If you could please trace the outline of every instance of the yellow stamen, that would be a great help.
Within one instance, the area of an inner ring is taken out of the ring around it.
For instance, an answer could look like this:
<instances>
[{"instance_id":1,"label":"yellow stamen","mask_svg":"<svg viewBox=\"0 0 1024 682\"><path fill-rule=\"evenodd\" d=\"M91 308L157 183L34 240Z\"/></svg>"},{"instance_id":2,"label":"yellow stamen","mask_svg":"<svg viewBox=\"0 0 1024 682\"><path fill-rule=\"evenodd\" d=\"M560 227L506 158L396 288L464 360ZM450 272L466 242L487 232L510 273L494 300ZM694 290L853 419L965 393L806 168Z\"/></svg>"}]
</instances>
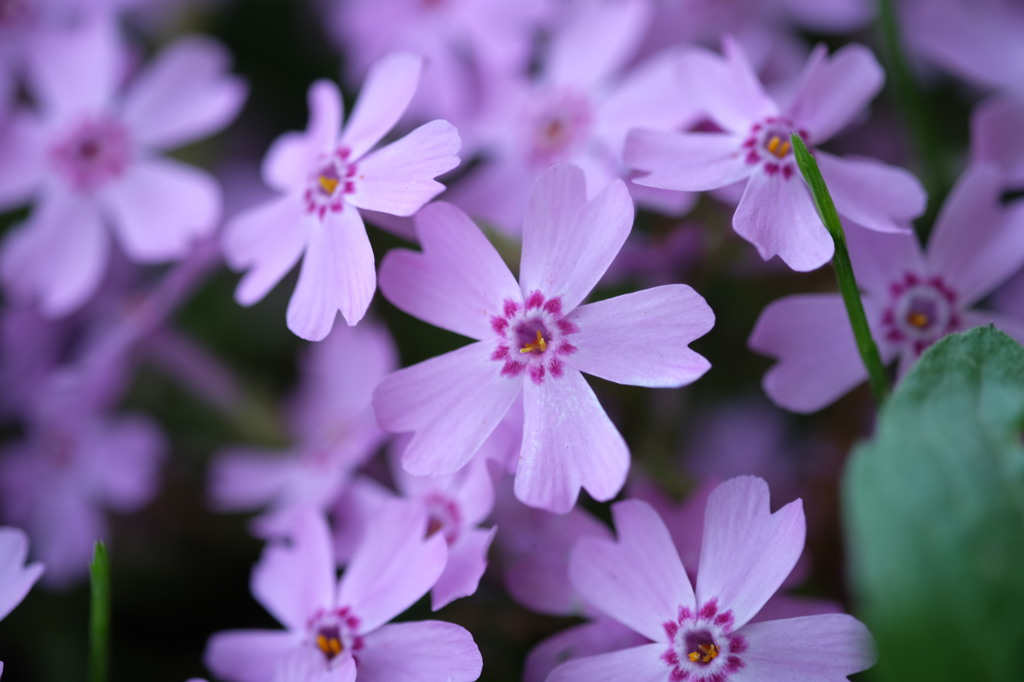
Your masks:
<instances>
[{"instance_id":1,"label":"yellow stamen","mask_svg":"<svg viewBox=\"0 0 1024 682\"><path fill-rule=\"evenodd\" d=\"M767 144L767 148L770 153L776 154L781 141L778 136L772 136Z\"/></svg>"},{"instance_id":2,"label":"yellow stamen","mask_svg":"<svg viewBox=\"0 0 1024 682\"><path fill-rule=\"evenodd\" d=\"M784 140L779 136L773 135L766 144L766 149L775 156L780 159L784 158L791 150L791 142Z\"/></svg>"},{"instance_id":3,"label":"yellow stamen","mask_svg":"<svg viewBox=\"0 0 1024 682\"><path fill-rule=\"evenodd\" d=\"M709 663L719 655L719 648L714 644L701 644L696 648L699 650L688 653L687 658L692 662L698 662Z\"/></svg>"},{"instance_id":4,"label":"yellow stamen","mask_svg":"<svg viewBox=\"0 0 1024 682\"><path fill-rule=\"evenodd\" d=\"M925 313L917 312L912 312L907 317L907 321L913 326L920 329L926 327L929 323L929 318Z\"/></svg>"},{"instance_id":5,"label":"yellow stamen","mask_svg":"<svg viewBox=\"0 0 1024 682\"><path fill-rule=\"evenodd\" d=\"M535 352L533 351L544 352L547 347L547 341L543 338L541 330L537 330L536 335L536 341L525 345L520 349L519 353Z\"/></svg>"},{"instance_id":6,"label":"yellow stamen","mask_svg":"<svg viewBox=\"0 0 1024 682\"><path fill-rule=\"evenodd\" d=\"M316 647L329 658L333 658L341 653L343 648L342 644L339 638L333 636L329 637L322 634L316 636Z\"/></svg>"},{"instance_id":7,"label":"yellow stamen","mask_svg":"<svg viewBox=\"0 0 1024 682\"><path fill-rule=\"evenodd\" d=\"M318 183L325 193L332 194L340 183L340 179L331 178L321 175L318 178Z\"/></svg>"}]
</instances>

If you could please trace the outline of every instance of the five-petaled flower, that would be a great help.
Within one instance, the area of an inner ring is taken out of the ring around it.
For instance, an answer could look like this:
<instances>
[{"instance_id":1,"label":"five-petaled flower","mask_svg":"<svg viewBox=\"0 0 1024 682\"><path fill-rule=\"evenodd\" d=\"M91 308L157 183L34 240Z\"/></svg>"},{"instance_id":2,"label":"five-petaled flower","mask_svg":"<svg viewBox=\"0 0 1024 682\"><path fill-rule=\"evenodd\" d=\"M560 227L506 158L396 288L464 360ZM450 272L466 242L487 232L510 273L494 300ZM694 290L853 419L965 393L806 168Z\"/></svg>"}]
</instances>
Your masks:
<instances>
[{"instance_id":1,"label":"five-petaled flower","mask_svg":"<svg viewBox=\"0 0 1024 682\"><path fill-rule=\"evenodd\" d=\"M417 231L425 252L393 251L382 262L381 285L385 296L398 307L426 321L478 340L473 344L388 375L376 390L373 403L380 424L390 432L415 432L404 454L404 467L415 475L437 475L456 471L468 462L518 398L523 395L524 431L516 473L515 493L525 503L564 513L572 507L582 485L596 500L608 500L622 488L629 465L629 450L580 372L585 372L614 382L652 387L677 387L694 381L708 369L709 362L686 346L711 329L715 317L703 298L683 283L658 287L586 305L580 305L617 254L633 225L633 206L623 181L614 181L588 202L582 170L572 165L554 165L536 183L526 209L519 283L477 227L456 207L439 202L427 207L417 216Z\"/></svg>"}]
</instances>

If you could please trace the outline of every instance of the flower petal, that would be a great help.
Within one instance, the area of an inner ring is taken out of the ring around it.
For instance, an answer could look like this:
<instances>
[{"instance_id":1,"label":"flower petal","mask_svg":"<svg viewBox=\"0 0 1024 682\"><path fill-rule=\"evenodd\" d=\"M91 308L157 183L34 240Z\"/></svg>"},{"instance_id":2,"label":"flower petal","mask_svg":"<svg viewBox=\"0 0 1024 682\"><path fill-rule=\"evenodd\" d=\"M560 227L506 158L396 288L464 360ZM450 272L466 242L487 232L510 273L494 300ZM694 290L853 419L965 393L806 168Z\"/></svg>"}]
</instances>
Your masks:
<instances>
[{"instance_id":1,"label":"flower petal","mask_svg":"<svg viewBox=\"0 0 1024 682\"><path fill-rule=\"evenodd\" d=\"M604 618L599 620L572 627L557 633L536 645L528 654L524 665L523 682L545 682L550 672L560 664L567 661L601 654L649 643L646 639L612 619ZM635 679L632 675L628 679Z\"/></svg>"},{"instance_id":2,"label":"flower petal","mask_svg":"<svg viewBox=\"0 0 1024 682\"><path fill-rule=\"evenodd\" d=\"M665 682L672 671L660 657L666 652L666 644L656 643L568 661L554 669L548 677L546 682L621 682L626 679L632 682Z\"/></svg>"},{"instance_id":3,"label":"flower petal","mask_svg":"<svg viewBox=\"0 0 1024 682\"><path fill-rule=\"evenodd\" d=\"M945 279L959 295L961 306L973 303L990 292L1024 265L1024 210L1018 205L1007 210L1001 205L1002 177L994 166L985 164L970 166L960 178L942 207L929 240L927 255L930 270Z\"/></svg>"},{"instance_id":4,"label":"flower petal","mask_svg":"<svg viewBox=\"0 0 1024 682\"><path fill-rule=\"evenodd\" d=\"M113 98L124 69L124 47L112 18L103 13L97 13L72 30L53 29L39 32L29 43L26 65L30 88L46 109L47 117L60 118L78 116L84 111L93 113L103 111Z\"/></svg>"},{"instance_id":5,"label":"flower petal","mask_svg":"<svg viewBox=\"0 0 1024 682\"><path fill-rule=\"evenodd\" d=\"M276 668L283 662L290 652L298 648L301 644L297 635L283 631L257 630L232 630L214 633L208 641L204 655L204 663L216 676L234 682L273 682Z\"/></svg>"},{"instance_id":6,"label":"flower petal","mask_svg":"<svg viewBox=\"0 0 1024 682\"><path fill-rule=\"evenodd\" d=\"M758 171L751 175L733 218L733 226L736 232L756 246L764 261L777 254L791 269L798 271L814 270L828 262L833 255L834 244L816 211L809 190L801 178L795 176L788 179Z\"/></svg>"},{"instance_id":7,"label":"flower petal","mask_svg":"<svg viewBox=\"0 0 1024 682\"><path fill-rule=\"evenodd\" d=\"M845 127L860 113L882 88L885 76L883 69L869 49L861 45L851 44L845 46L828 57L824 46L817 47L809 58L792 101L786 109L787 115L796 126L807 130L810 138L809 143L817 144L830 138Z\"/></svg>"},{"instance_id":8,"label":"flower petal","mask_svg":"<svg viewBox=\"0 0 1024 682\"><path fill-rule=\"evenodd\" d=\"M77 309L95 293L105 273L109 247L106 231L93 203L77 195L56 191L49 197L43 199L27 223L15 229L5 243L0 259L0 274L9 290L37 299L45 316L57 317Z\"/></svg>"},{"instance_id":9,"label":"flower petal","mask_svg":"<svg viewBox=\"0 0 1024 682\"><path fill-rule=\"evenodd\" d=\"M466 529L456 542L449 547L447 564L432 590L431 609L436 611L457 599L471 595L476 592L479 582L487 566L487 552L498 528L494 527L488 529Z\"/></svg>"},{"instance_id":10,"label":"flower petal","mask_svg":"<svg viewBox=\"0 0 1024 682\"><path fill-rule=\"evenodd\" d=\"M704 374L711 365L706 359L688 348L687 344L707 333L713 326L714 314L703 298L687 285L676 284L657 287L581 306L566 317L580 329L571 339L577 351L566 357L566 363L585 373L619 383L652 387L676 387L691 383Z\"/></svg>"},{"instance_id":11,"label":"flower petal","mask_svg":"<svg viewBox=\"0 0 1024 682\"><path fill-rule=\"evenodd\" d=\"M394 682L400 680L415 680L419 682L471 682L479 677L482 670L482 657L470 633L458 625L437 621L424 621L386 625L365 638L366 646L359 653L358 682Z\"/></svg>"},{"instance_id":12,"label":"flower petal","mask_svg":"<svg viewBox=\"0 0 1024 682\"><path fill-rule=\"evenodd\" d=\"M907 171L869 158L840 158L817 150L816 155L819 166L837 210L844 218L848 218L866 228L883 232L910 232L910 222L924 211L927 200L926 193L917 178Z\"/></svg>"},{"instance_id":13,"label":"flower petal","mask_svg":"<svg viewBox=\"0 0 1024 682\"><path fill-rule=\"evenodd\" d=\"M384 258L381 267L381 291L390 302L407 313L442 328L476 339L492 338L491 317L499 313L505 300L523 301L519 286L498 253L475 224L457 207L440 201L424 208L416 217L417 234L424 250L420 253L404 250L392 250Z\"/></svg>"},{"instance_id":14,"label":"flower petal","mask_svg":"<svg viewBox=\"0 0 1024 682\"><path fill-rule=\"evenodd\" d=\"M791 411L809 413L825 407L865 380L866 371L858 353L850 324L840 297L835 294L809 294L788 297L774 301L763 310L748 341L748 346L754 351L777 359L778 363L767 372L763 381L764 390L775 403ZM878 318L875 301L865 295L864 302L869 321ZM895 352L890 344L878 343L883 362L891 361ZM874 330L873 337L880 342L878 334Z\"/></svg>"},{"instance_id":15,"label":"flower petal","mask_svg":"<svg viewBox=\"0 0 1024 682\"><path fill-rule=\"evenodd\" d=\"M1017 317L989 311L965 311L961 313L961 322L963 330L979 326L992 325L1021 343L1024 343L1024 321Z\"/></svg>"},{"instance_id":16,"label":"flower petal","mask_svg":"<svg viewBox=\"0 0 1024 682\"><path fill-rule=\"evenodd\" d=\"M11 527L0 527L0 620L7 616L25 597L44 569L40 562L25 565L28 546L28 538L24 531Z\"/></svg>"},{"instance_id":17,"label":"flower petal","mask_svg":"<svg viewBox=\"0 0 1024 682\"><path fill-rule=\"evenodd\" d=\"M350 149L352 158L358 160L390 131L400 119L417 89L424 59L411 53L400 52L388 55L375 63L366 75L360 95L342 134L340 144Z\"/></svg>"},{"instance_id":18,"label":"flower petal","mask_svg":"<svg viewBox=\"0 0 1024 682\"><path fill-rule=\"evenodd\" d=\"M302 631L307 627L308 621L319 609L329 609L334 602L335 563L332 550L330 531L321 512L306 508L295 515L290 544L268 543L253 571L251 585L253 595L278 621L293 631Z\"/></svg>"},{"instance_id":19,"label":"flower petal","mask_svg":"<svg viewBox=\"0 0 1024 682\"><path fill-rule=\"evenodd\" d=\"M215 509L222 511L255 509L271 501L285 487L289 471L292 467L292 462L280 453L249 448L231 448L218 454L212 463L208 479L208 497Z\"/></svg>"},{"instance_id":20,"label":"flower petal","mask_svg":"<svg viewBox=\"0 0 1024 682\"><path fill-rule=\"evenodd\" d=\"M332 151L340 131L342 112L342 101L338 86L331 80L318 80L311 85L307 95L309 114L309 121L305 132L288 132L278 137L272 144L263 160L261 168L262 178L267 185L279 191L290 191L302 186L314 171L320 156Z\"/></svg>"},{"instance_id":21,"label":"flower petal","mask_svg":"<svg viewBox=\"0 0 1024 682\"><path fill-rule=\"evenodd\" d=\"M126 121L132 128L135 140L144 145L163 149L172 148L207 136L222 128L237 115L245 99L247 88L241 79L226 74L230 57L226 49L217 41L199 36L188 36L177 40L163 51L139 76L126 95L122 112Z\"/></svg>"},{"instance_id":22,"label":"flower petal","mask_svg":"<svg viewBox=\"0 0 1024 682\"><path fill-rule=\"evenodd\" d=\"M749 621L772 596L792 570L803 551L806 527L801 500L789 503L774 514L770 513L768 487L763 479L750 476L733 478L720 485L708 498L696 589L697 603L703 605L716 598L720 610L732 610L734 628L739 628Z\"/></svg>"},{"instance_id":23,"label":"flower petal","mask_svg":"<svg viewBox=\"0 0 1024 682\"><path fill-rule=\"evenodd\" d=\"M688 84L700 104L712 120L727 131L742 134L748 133L753 122L778 114L778 107L766 93L740 44L729 36L724 36L723 41L724 58L705 50L697 49L687 54L681 64L683 82Z\"/></svg>"},{"instance_id":24,"label":"flower petal","mask_svg":"<svg viewBox=\"0 0 1024 682\"><path fill-rule=\"evenodd\" d=\"M603 502L612 498L622 489L629 467L629 449L581 374L573 368L566 367L561 377L548 376L541 384L526 379L524 393L524 435L514 486L516 497L525 504L564 514L574 506L581 485L595 499Z\"/></svg>"},{"instance_id":25,"label":"flower petal","mask_svg":"<svg viewBox=\"0 0 1024 682\"><path fill-rule=\"evenodd\" d=\"M853 617L845 614L825 614L782 620L768 621L748 624L741 632L748 644L748 649L742 656L744 666L730 678L740 682L753 682L757 680L782 679L794 682L818 682L822 680L845 680L848 676L871 667L876 660L871 636L866 627Z\"/></svg>"},{"instance_id":26,"label":"flower petal","mask_svg":"<svg viewBox=\"0 0 1024 682\"><path fill-rule=\"evenodd\" d=\"M625 66L626 62L632 58L643 37L651 16L651 9L647 2L622 2L584 5L576 9L572 19L553 35L546 61L545 79L555 84L570 85L582 89L598 86Z\"/></svg>"},{"instance_id":27,"label":"flower petal","mask_svg":"<svg viewBox=\"0 0 1024 682\"><path fill-rule=\"evenodd\" d=\"M0 210L14 207L29 200L42 183L46 169L47 154L46 150L47 142L43 125L35 116L25 111L18 111L7 116L0 114L0 165Z\"/></svg>"},{"instance_id":28,"label":"flower petal","mask_svg":"<svg viewBox=\"0 0 1024 682\"><path fill-rule=\"evenodd\" d=\"M667 642L669 637L663 624L675 618L681 606L694 610L695 602L693 589L665 524L651 506L639 500L629 500L615 504L612 508L618 540L614 542L594 537L585 537L578 542L570 557L569 574L572 584L586 602L612 618L653 641Z\"/></svg>"},{"instance_id":29,"label":"flower petal","mask_svg":"<svg viewBox=\"0 0 1024 682\"><path fill-rule=\"evenodd\" d=\"M235 293L236 302L247 307L262 299L287 273L299 259L306 245L307 235L311 230L314 218L303 212L296 196L286 195L252 208L232 218L225 226L222 236L222 246L225 260L235 270L247 269L239 283Z\"/></svg>"},{"instance_id":30,"label":"flower petal","mask_svg":"<svg viewBox=\"0 0 1024 682\"><path fill-rule=\"evenodd\" d=\"M300 338L317 342L325 338L333 326L336 315L339 309L348 325L356 325L365 314L376 288L376 275L374 267L374 255L361 218L355 208L347 205L341 212L329 214L326 220L312 222L302 266L296 288L289 302L287 313L287 327Z\"/></svg>"},{"instance_id":31,"label":"flower petal","mask_svg":"<svg viewBox=\"0 0 1024 682\"><path fill-rule=\"evenodd\" d=\"M374 392L373 405L378 421L384 429L394 432L415 432L403 455L403 467L410 473L416 475L440 475L452 473L465 465L495 428L522 390L523 378L500 376L501 364L491 359L493 343L478 342L398 371L384 378Z\"/></svg>"},{"instance_id":32,"label":"flower petal","mask_svg":"<svg viewBox=\"0 0 1024 682\"><path fill-rule=\"evenodd\" d=\"M373 516L353 557L346 568L339 584L337 606L349 606L359 621L359 632L368 634L404 611L423 596L434 584L444 569L447 557L447 546L441 533L425 538L427 523L426 511L421 505L402 500L392 500L382 504Z\"/></svg>"},{"instance_id":33,"label":"flower petal","mask_svg":"<svg viewBox=\"0 0 1024 682\"><path fill-rule=\"evenodd\" d=\"M621 248L632 228L634 213L633 202L622 180L613 181L591 200L587 202L582 171L574 165L562 164L550 168L537 179L528 201L523 227L523 246L520 281L524 295L540 289L548 298L561 297L563 310L570 311L580 303L597 283Z\"/></svg>"},{"instance_id":34,"label":"flower petal","mask_svg":"<svg viewBox=\"0 0 1024 682\"><path fill-rule=\"evenodd\" d=\"M974 108L971 119L971 163L988 162L998 164L1008 186L1024 186L1024 126L1019 125L1024 116L1024 98L1018 96L997 96L983 101Z\"/></svg>"},{"instance_id":35,"label":"flower petal","mask_svg":"<svg viewBox=\"0 0 1024 682\"><path fill-rule=\"evenodd\" d=\"M221 198L219 186L212 176L196 168L171 159L154 158L139 161L128 168L124 176L103 190L99 197L101 207L108 213L121 245L129 257L140 262L161 262L184 256L195 239L211 234L216 228L221 214Z\"/></svg>"},{"instance_id":36,"label":"flower petal","mask_svg":"<svg viewBox=\"0 0 1024 682\"><path fill-rule=\"evenodd\" d=\"M415 213L445 188L433 179L457 166L459 162L457 154L461 144L457 129L447 121L435 120L417 128L402 138L369 154L358 162L354 185L355 189L348 200L358 207L399 216L409 216Z\"/></svg>"},{"instance_id":37,"label":"flower petal","mask_svg":"<svg viewBox=\"0 0 1024 682\"><path fill-rule=\"evenodd\" d=\"M726 186L750 176L752 167L745 162L743 155L739 153L743 140L734 135L721 133L682 133L669 131L634 129L627 136L624 154L625 164L647 174L633 179L636 184L666 189L690 191L704 191Z\"/></svg>"}]
</instances>

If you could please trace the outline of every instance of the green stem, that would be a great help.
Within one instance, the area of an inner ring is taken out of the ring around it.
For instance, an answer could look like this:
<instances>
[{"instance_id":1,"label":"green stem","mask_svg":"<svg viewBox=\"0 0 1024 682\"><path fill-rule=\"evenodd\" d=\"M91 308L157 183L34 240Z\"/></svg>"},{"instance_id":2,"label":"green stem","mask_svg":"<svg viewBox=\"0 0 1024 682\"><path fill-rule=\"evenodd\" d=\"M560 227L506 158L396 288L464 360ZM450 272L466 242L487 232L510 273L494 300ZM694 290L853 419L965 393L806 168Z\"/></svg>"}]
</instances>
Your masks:
<instances>
[{"instance_id":1,"label":"green stem","mask_svg":"<svg viewBox=\"0 0 1024 682\"><path fill-rule=\"evenodd\" d=\"M904 51L898 19L891 0L877 0L880 26L886 49L888 65L891 76L890 88L902 113L920 164L920 170L929 199L929 206L924 223L929 224L936 213L938 205L947 189L943 162L932 120L926 113L923 98L909 69Z\"/></svg>"},{"instance_id":2,"label":"green stem","mask_svg":"<svg viewBox=\"0 0 1024 682\"><path fill-rule=\"evenodd\" d=\"M871 335L850 259L841 222L829 192L816 162L799 135L793 134L791 138L795 159L805 180L810 188L813 199L823 223L833 238L835 249L833 264L838 284L848 315L860 355L868 373L869 382L877 404L881 406L889 392L889 381L877 347Z\"/></svg>"},{"instance_id":3,"label":"green stem","mask_svg":"<svg viewBox=\"0 0 1024 682\"><path fill-rule=\"evenodd\" d=\"M89 640L90 638L89 682L107 682L109 667L110 613L111 605L109 557L105 545L101 540L95 543L93 559L90 564L91 588Z\"/></svg>"}]
</instances>

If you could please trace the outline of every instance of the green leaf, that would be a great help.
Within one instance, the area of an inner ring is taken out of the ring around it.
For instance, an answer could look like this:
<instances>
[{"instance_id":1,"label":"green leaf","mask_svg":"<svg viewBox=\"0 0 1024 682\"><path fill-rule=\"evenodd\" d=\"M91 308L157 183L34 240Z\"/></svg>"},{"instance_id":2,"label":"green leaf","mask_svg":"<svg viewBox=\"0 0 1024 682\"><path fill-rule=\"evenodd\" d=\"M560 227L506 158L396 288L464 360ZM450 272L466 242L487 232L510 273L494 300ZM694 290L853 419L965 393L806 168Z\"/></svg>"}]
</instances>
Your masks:
<instances>
[{"instance_id":1,"label":"green leaf","mask_svg":"<svg viewBox=\"0 0 1024 682\"><path fill-rule=\"evenodd\" d=\"M102 541L97 541L94 548L94 555L89 567L91 580L89 637L90 641L89 682L107 682L109 667L110 615L111 606L110 591L110 567L109 558L105 545Z\"/></svg>"},{"instance_id":2,"label":"green leaf","mask_svg":"<svg viewBox=\"0 0 1024 682\"><path fill-rule=\"evenodd\" d=\"M990 326L950 336L928 350L883 407L874 440L857 448L848 464L843 486L853 585L864 619L877 639L880 657L874 678L887 681L1024 681L1024 451L1020 432L1024 419L1024 347Z\"/></svg>"}]
</instances>

